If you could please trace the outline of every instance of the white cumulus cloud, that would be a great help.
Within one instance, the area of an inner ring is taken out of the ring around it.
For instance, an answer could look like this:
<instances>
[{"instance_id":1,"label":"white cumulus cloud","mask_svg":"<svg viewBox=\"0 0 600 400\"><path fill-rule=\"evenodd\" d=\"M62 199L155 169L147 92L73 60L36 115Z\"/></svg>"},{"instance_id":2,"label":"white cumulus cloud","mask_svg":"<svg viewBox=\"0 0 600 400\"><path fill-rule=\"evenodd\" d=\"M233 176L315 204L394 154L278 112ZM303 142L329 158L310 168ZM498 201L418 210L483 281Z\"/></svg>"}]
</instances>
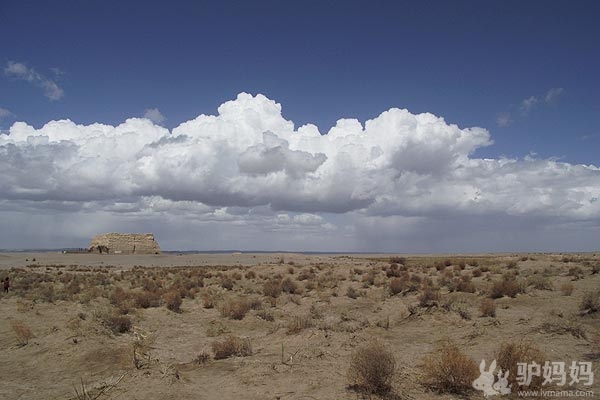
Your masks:
<instances>
[{"instance_id":1,"label":"white cumulus cloud","mask_svg":"<svg viewBox=\"0 0 600 400\"><path fill-rule=\"evenodd\" d=\"M158 108L151 108L145 110L143 117L148 119L153 122L160 125L162 123L167 119L163 116L163 115Z\"/></svg>"},{"instance_id":2,"label":"white cumulus cloud","mask_svg":"<svg viewBox=\"0 0 600 400\"><path fill-rule=\"evenodd\" d=\"M342 119L324 135L311 124L297 127L282 116L280 104L263 96L240 93L236 99L222 104L215 115L201 115L169 131L146 118L131 118L117 126L100 124L78 125L68 120L52 121L37 129L23 122L14 123L7 134L0 137L0 212L42 213L46 210L93 215L119 215L122 220L177 222L191 229L235 230L237 239L253 243L260 237L271 244L284 243L273 232L288 232L292 241L318 246L334 232L337 248L355 249L360 247L358 238L370 232L379 244L384 242L373 227L373 221L383 221L387 232L391 232L391 220L396 222L398 236L430 229L434 221L455 221L463 229L460 221L470 221L475 228L482 221L503 221L519 218L563 222L600 221L600 168L592 165L577 165L542 159L484 159L474 156L477 149L492 144L490 133L482 128L461 128L429 113L413 114L403 109L392 108L363 123L355 119ZM308 243L302 234L313 234L313 242Z\"/></svg>"}]
</instances>

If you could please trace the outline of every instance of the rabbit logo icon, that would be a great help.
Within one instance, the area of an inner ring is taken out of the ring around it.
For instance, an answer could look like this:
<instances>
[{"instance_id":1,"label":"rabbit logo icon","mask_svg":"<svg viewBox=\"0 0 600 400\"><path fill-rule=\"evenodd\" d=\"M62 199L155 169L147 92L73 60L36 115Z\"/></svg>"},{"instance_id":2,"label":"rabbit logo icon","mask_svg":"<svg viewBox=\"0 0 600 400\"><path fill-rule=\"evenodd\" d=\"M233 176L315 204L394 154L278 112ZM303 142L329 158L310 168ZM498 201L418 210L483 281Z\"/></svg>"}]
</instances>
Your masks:
<instances>
[{"instance_id":1,"label":"rabbit logo icon","mask_svg":"<svg viewBox=\"0 0 600 400\"><path fill-rule=\"evenodd\" d=\"M486 363L483 359L479 367L481 375L471 384L475 389L483 391L485 397L497 395L503 395L511 393L511 385L508 385L508 381L509 371L507 370L504 375L502 370L500 369L497 375L498 379L495 383L494 372L496 368L496 360L493 360L488 370L486 370Z\"/></svg>"}]
</instances>

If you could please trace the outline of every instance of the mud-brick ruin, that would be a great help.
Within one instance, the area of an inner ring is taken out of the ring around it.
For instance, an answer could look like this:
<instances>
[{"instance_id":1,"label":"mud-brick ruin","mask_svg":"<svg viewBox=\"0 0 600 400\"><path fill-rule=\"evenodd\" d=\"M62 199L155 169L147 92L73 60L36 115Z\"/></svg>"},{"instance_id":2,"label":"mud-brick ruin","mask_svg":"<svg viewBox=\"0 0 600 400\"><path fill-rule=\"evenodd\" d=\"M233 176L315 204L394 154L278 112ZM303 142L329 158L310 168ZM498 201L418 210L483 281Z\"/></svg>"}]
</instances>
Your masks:
<instances>
[{"instance_id":1,"label":"mud-brick ruin","mask_svg":"<svg viewBox=\"0 0 600 400\"><path fill-rule=\"evenodd\" d=\"M152 233L137 234L108 233L95 236L92 240L88 249L89 253L112 254L160 254L160 248Z\"/></svg>"}]
</instances>

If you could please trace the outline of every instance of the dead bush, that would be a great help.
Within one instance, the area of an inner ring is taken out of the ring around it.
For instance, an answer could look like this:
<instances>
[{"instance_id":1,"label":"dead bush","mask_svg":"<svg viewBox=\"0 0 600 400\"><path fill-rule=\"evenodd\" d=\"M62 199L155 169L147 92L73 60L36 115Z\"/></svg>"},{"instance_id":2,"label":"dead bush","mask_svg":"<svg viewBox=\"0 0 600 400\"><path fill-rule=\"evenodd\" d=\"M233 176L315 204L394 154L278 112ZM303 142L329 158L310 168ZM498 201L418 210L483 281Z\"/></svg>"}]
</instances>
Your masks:
<instances>
[{"instance_id":1,"label":"dead bush","mask_svg":"<svg viewBox=\"0 0 600 400\"><path fill-rule=\"evenodd\" d=\"M298 287L297 283L290 278L285 278L281 283L281 290L286 293L293 294L298 292Z\"/></svg>"},{"instance_id":2,"label":"dead bush","mask_svg":"<svg viewBox=\"0 0 600 400\"><path fill-rule=\"evenodd\" d=\"M422 307L430 307L438 304L441 298L440 290L436 288L427 287L419 297L419 305Z\"/></svg>"},{"instance_id":3,"label":"dead bush","mask_svg":"<svg viewBox=\"0 0 600 400\"><path fill-rule=\"evenodd\" d=\"M18 346L23 346L27 345L30 339L34 337L29 327L26 326L23 322L19 320L11 321L11 326L17 340Z\"/></svg>"},{"instance_id":4,"label":"dead bush","mask_svg":"<svg viewBox=\"0 0 600 400\"><path fill-rule=\"evenodd\" d=\"M474 293L476 290L475 285L472 283L470 275L464 275L457 279L456 280L456 288L455 286L456 291L461 292L470 293Z\"/></svg>"},{"instance_id":5,"label":"dead bush","mask_svg":"<svg viewBox=\"0 0 600 400\"><path fill-rule=\"evenodd\" d=\"M272 322L274 321L274 318L273 313L267 310L259 310L256 314L257 317L265 321Z\"/></svg>"},{"instance_id":6,"label":"dead bush","mask_svg":"<svg viewBox=\"0 0 600 400\"><path fill-rule=\"evenodd\" d=\"M355 299L360 296L360 293L354 287L350 286L348 286L346 294L346 296L352 299Z\"/></svg>"},{"instance_id":7,"label":"dead bush","mask_svg":"<svg viewBox=\"0 0 600 400\"><path fill-rule=\"evenodd\" d=\"M493 282L490 292L489 297L494 299L503 297L504 296L515 297L518 293L522 292L521 286L517 280L513 275L505 275L502 280Z\"/></svg>"},{"instance_id":8,"label":"dead bush","mask_svg":"<svg viewBox=\"0 0 600 400\"><path fill-rule=\"evenodd\" d=\"M588 314L595 313L600 311L600 291L596 290L596 291L592 290L585 293L582 299L579 307L582 314Z\"/></svg>"},{"instance_id":9,"label":"dead bush","mask_svg":"<svg viewBox=\"0 0 600 400\"><path fill-rule=\"evenodd\" d=\"M276 298L281 295L282 289L281 280L272 279L264 283L263 288L263 294L268 297L275 298Z\"/></svg>"},{"instance_id":10,"label":"dead bush","mask_svg":"<svg viewBox=\"0 0 600 400\"><path fill-rule=\"evenodd\" d=\"M423 370L425 377L425 385L434 390L440 393L447 393L464 394L472 390L472 382L478 377L478 368L476 363L469 357L463 354L458 347L449 343L445 343L425 357L423 366Z\"/></svg>"},{"instance_id":11,"label":"dead bush","mask_svg":"<svg viewBox=\"0 0 600 400\"><path fill-rule=\"evenodd\" d=\"M480 304L480 308L481 316L484 317L496 317L496 305L494 300L489 298L483 298Z\"/></svg>"},{"instance_id":12,"label":"dead bush","mask_svg":"<svg viewBox=\"0 0 600 400\"><path fill-rule=\"evenodd\" d=\"M574 287L572 283L568 282L563 284L562 284L560 289L562 294L565 296L569 296L573 293Z\"/></svg>"},{"instance_id":13,"label":"dead bush","mask_svg":"<svg viewBox=\"0 0 600 400\"><path fill-rule=\"evenodd\" d=\"M232 290L234 286L234 282L231 278L227 277L223 277L223 278L221 281L221 287L227 290Z\"/></svg>"},{"instance_id":14,"label":"dead bush","mask_svg":"<svg viewBox=\"0 0 600 400\"><path fill-rule=\"evenodd\" d=\"M182 299L180 293L176 291L171 291L166 293L163 297L164 302L166 307L170 310L176 312L181 312L180 307L182 303Z\"/></svg>"},{"instance_id":15,"label":"dead bush","mask_svg":"<svg viewBox=\"0 0 600 400\"><path fill-rule=\"evenodd\" d=\"M129 332L132 326L132 321L130 317L125 315L112 314L102 315L101 320L102 324L110 330L113 334L117 334Z\"/></svg>"},{"instance_id":16,"label":"dead bush","mask_svg":"<svg viewBox=\"0 0 600 400\"><path fill-rule=\"evenodd\" d=\"M232 319L239 320L243 319L247 313L250 309L250 303L246 299L242 298L236 299L230 299L225 302L221 308L221 312L222 316Z\"/></svg>"},{"instance_id":17,"label":"dead bush","mask_svg":"<svg viewBox=\"0 0 600 400\"><path fill-rule=\"evenodd\" d=\"M536 289L541 290L553 290L553 286L552 283L548 277L541 275L537 274L539 275L533 275L527 278L527 285L532 286Z\"/></svg>"},{"instance_id":18,"label":"dead bush","mask_svg":"<svg viewBox=\"0 0 600 400\"><path fill-rule=\"evenodd\" d=\"M309 328L313 326L313 322L311 316L295 316L290 320L288 321L287 328L287 334L296 334L300 332L305 329Z\"/></svg>"},{"instance_id":19,"label":"dead bush","mask_svg":"<svg viewBox=\"0 0 600 400\"><path fill-rule=\"evenodd\" d=\"M391 265L393 263L405 265L406 263L406 258L404 257L396 256L392 256L389 261Z\"/></svg>"},{"instance_id":20,"label":"dead bush","mask_svg":"<svg viewBox=\"0 0 600 400\"><path fill-rule=\"evenodd\" d=\"M400 278L392 278L389 282L389 291L392 296L398 294L402 292L408 288L408 282L406 278L398 277Z\"/></svg>"},{"instance_id":21,"label":"dead bush","mask_svg":"<svg viewBox=\"0 0 600 400\"><path fill-rule=\"evenodd\" d=\"M518 369L517 363L525 363L529 364L533 362L543 366L546 358L543 352L533 345L525 342L520 343L508 342L500 345L496 353L495 358L497 362L497 366L504 371L510 371L508 378L508 383L512 385L513 390L519 387L517 380L517 376L516 372ZM527 386L527 390L541 390L544 377L538 376L532 376L531 384Z\"/></svg>"},{"instance_id":22,"label":"dead bush","mask_svg":"<svg viewBox=\"0 0 600 400\"><path fill-rule=\"evenodd\" d=\"M222 341L216 341L212 343L212 348L214 355L214 359L216 360L228 358L234 356L238 356L242 357L252 355L252 350L249 338L244 339L240 337L236 336L229 336Z\"/></svg>"},{"instance_id":23,"label":"dead bush","mask_svg":"<svg viewBox=\"0 0 600 400\"><path fill-rule=\"evenodd\" d=\"M155 307L159 307L161 299L160 294L156 292L151 292L143 291L145 292L135 293L135 301L136 307L145 309Z\"/></svg>"},{"instance_id":24,"label":"dead bush","mask_svg":"<svg viewBox=\"0 0 600 400\"><path fill-rule=\"evenodd\" d=\"M382 344L378 342L372 342L358 348L352 355L349 368L347 374L349 384L352 388L369 393L376 394L385 394L390 392L392 379L396 368L396 362L393 353Z\"/></svg>"}]
</instances>

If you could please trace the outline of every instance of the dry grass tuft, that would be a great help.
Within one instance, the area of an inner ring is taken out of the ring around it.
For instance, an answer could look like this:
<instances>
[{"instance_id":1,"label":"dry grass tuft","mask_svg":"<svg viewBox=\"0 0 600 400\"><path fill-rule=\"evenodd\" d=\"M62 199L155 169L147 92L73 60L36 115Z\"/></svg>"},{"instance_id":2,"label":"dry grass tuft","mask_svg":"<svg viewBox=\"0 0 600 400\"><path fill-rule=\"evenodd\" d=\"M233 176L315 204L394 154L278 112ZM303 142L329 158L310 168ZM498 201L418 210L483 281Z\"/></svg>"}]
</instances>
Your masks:
<instances>
[{"instance_id":1,"label":"dry grass tuft","mask_svg":"<svg viewBox=\"0 0 600 400\"><path fill-rule=\"evenodd\" d=\"M132 322L131 318L125 315L112 314L108 314L101 317L101 321L113 334L117 334L129 332L132 327Z\"/></svg>"},{"instance_id":2,"label":"dry grass tuft","mask_svg":"<svg viewBox=\"0 0 600 400\"><path fill-rule=\"evenodd\" d=\"M181 311L180 307L182 303L182 299L180 293L176 291L171 291L166 293L163 297L163 299L167 308L168 309L175 312L179 312Z\"/></svg>"},{"instance_id":3,"label":"dry grass tuft","mask_svg":"<svg viewBox=\"0 0 600 400\"><path fill-rule=\"evenodd\" d=\"M496 353L497 366L504 371L508 370L511 372L508 378L508 383L514 388L519 387L517 380L517 376L516 372L518 369L517 363L530 363L535 362L538 364L543 365L546 358L545 354L532 344L525 342L520 343L509 342L501 344ZM542 388L543 377L539 376L533 376L531 383L527 388L529 390L538 390Z\"/></svg>"},{"instance_id":4,"label":"dry grass tuft","mask_svg":"<svg viewBox=\"0 0 600 400\"><path fill-rule=\"evenodd\" d=\"M228 318L232 319L239 320L243 319L250 309L250 303L247 299L243 298L238 298L236 299L228 299L223 305L221 309L221 315Z\"/></svg>"},{"instance_id":5,"label":"dry grass tuft","mask_svg":"<svg viewBox=\"0 0 600 400\"><path fill-rule=\"evenodd\" d=\"M569 296L573 293L574 287L572 283L568 282L561 285L560 289L563 296Z\"/></svg>"},{"instance_id":6,"label":"dry grass tuft","mask_svg":"<svg viewBox=\"0 0 600 400\"><path fill-rule=\"evenodd\" d=\"M480 308L481 316L484 317L496 317L496 305L493 299L487 298L483 298L480 304Z\"/></svg>"},{"instance_id":7,"label":"dry grass tuft","mask_svg":"<svg viewBox=\"0 0 600 400\"><path fill-rule=\"evenodd\" d=\"M280 280L273 279L264 283L263 288L263 294L268 297L275 298L276 298L281 294L282 290L282 285Z\"/></svg>"},{"instance_id":8,"label":"dry grass tuft","mask_svg":"<svg viewBox=\"0 0 600 400\"><path fill-rule=\"evenodd\" d=\"M309 316L295 316L287 323L287 334L296 334L300 332L305 329L309 328L313 326L313 319Z\"/></svg>"},{"instance_id":9,"label":"dry grass tuft","mask_svg":"<svg viewBox=\"0 0 600 400\"><path fill-rule=\"evenodd\" d=\"M494 299L503 297L504 296L515 297L518 293L522 292L521 286L514 275L505 275L501 281L495 281L492 286L489 296Z\"/></svg>"},{"instance_id":10,"label":"dry grass tuft","mask_svg":"<svg viewBox=\"0 0 600 400\"><path fill-rule=\"evenodd\" d=\"M425 377L425 385L440 393L446 393L465 394L472 390L472 382L478 377L478 368L476 363L469 357L463 354L458 347L448 343L445 343L427 356L424 361L423 370Z\"/></svg>"},{"instance_id":11,"label":"dry grass tuft","mask_svg":"<svg viewBox=\"0 0 600 400\"><path fill-rule=\"evenodd\" d=\"M298 287L297 283L290 278L289 277L284 279L281 283L281 290L286 293L293 294L298 293Z\"/></svg>"},{"instance_id":12,"label":"dry grass tuft","mask_svg":"<svg viewBox=\"0 0 600 400\"><path fill-rule=\"evenodd\" d=\"M582 314L591 314L600 311L600 290L593 290L585 293L582 299L579 307Z\"/></svg>"},{"instance_id":13,"label":"dry grass tuft","mask_svg":"<svg viewBox=\"0 0 600 400\"><path fill-rule=\"evenodd\" d=\"M393 353L381 343L377 342L371 342L357 349L352 355L347 375L349 383L352 388L372 394L385 394L391 391L391 384L396 367L396 362Z\"/></svg>"},{"instance_id":14,"label":"dry grass tuft","mask_svg":"<svg viewBox=\"0 0 600 400\"><path fill-rule=\"evenodd\" d=\"M441 298L440 290L436 288L427 287L419 297L419 305L422 307L430 307L438 304Z\"/></svg>"},{"instance_id":15,"label":"dry grass tuft","mask_svg":"<svg viewBox=\"0 0 600 400\"><path fill-rule=\"evenodd\" d=\"M216 360L228 358L234 356L238 356L242 357L252 355L252 350L249 338L244 339L240 337L236 336L229 336L222 341L217 341L212 343L212 348L214 355L214 359Z\"/></svg>"},{"instance_id":16,"label":"dry grass tuft","mask_svg":"<svg viewBox=\"0 0 600 400\"><path fill-rule=\"evenodd\" d=\"M19 320L11 321L11 326L13 331L15 335L19 346L23 346L27 345L30 339L34 337L29 327L26 326L23 322Z\"/></svg>"}]
</instances>

